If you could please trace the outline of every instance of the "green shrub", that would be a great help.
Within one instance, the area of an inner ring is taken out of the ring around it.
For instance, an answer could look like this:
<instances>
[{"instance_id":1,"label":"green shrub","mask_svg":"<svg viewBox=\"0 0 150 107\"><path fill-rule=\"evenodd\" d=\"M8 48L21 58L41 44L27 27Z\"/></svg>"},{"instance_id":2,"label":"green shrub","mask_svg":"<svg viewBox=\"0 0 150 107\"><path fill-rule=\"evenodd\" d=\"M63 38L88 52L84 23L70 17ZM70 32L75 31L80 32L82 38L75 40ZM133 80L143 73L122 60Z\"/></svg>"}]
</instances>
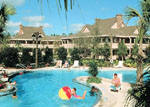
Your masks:
<instances>
[{"instance_id":1,"label":"green shrub","mask_svg":"<svg viewBox=\"0 0 150 107\"><path fill-rule=\"evenodd\" d=\"M48 63L51 64L53 60L53 50L48 48L47 46L45 49L45 54L43 58L44 59L44 63Z\"/></svg>"},{"instance_id":2,"label":"green shrub","mask_svg":"<svg viewBox=\"0 0 150 107\"><path fill-rule=\"evenodd\" d=\"M137 64L136 63L133 59L126 59L124 62L124 66L129 67L136 67Z\"/></svg>"},{"instance_id":3,"label":"green shrub","mask_svg":"<svg viewBox=\"0 0 150 107\"><path fill-rule=\"evenodd\" d=\"M96 59L98 60L94 60L98 67L109 67L111 65L110 61L105 61L102 59ZM81 62L84 66L88 66L90 62L94 61L92 60L94 59L82 59Z\"/></svg>"},{"instance_id":4,"label":"green shrub","mask_svg":"<svg viewBox=\"0 0 150 107\"><path fill-rule=\"evenodd\" d=\"M19 59L18 50L15 48L4 48L6 49L2 50L1 54L2 58L3 59L1 59L3 64L7 67L15 67L18 62L19 64Z\"/></svg>"},{"instance_id":5,"label":"green shrub","mask_svg":"<svg viewBox=\"0 0 150 107\"><path fill-rule=\"evenodd\" d=\"M78 60L82 59L81 58L80 55L80 50L78 48L74 48L71 52L71 61Z\"/></svg>"},{"instance_id":6,"label":"green shrub","mask_svg":"<svg viewBox=\"0 0 150 107\"><path fill-rule=\"evenodd\" d=\"M27 48L23 48L22 50L21 63L27 65L29 65L30 64L32 60L32 56L30 55L31 49Z\"/></svg>"},{"instance_id":7,"label":"green shrub","mask_svg":"<svg viewBox=\"0 0 150 107\"><path fill-rule=\"evenodd\" d=\"M118 60L114 60L113 63L114 65L118 65L119 60L118 62Z\"/></svg>"},{"instance_id":8,"label":"green shrub","mask_svg":"<svg viewBox=\"0 0 150 107\"><path fill-rule=\"evenodd\" d=\"M57 49L57 55L59 60L62 60L63 64L67 58L67 50L63 47L61 47Z\"/></svg>"},{"instance_id":9,"label":"green shrub","mask_svg":"<svg viewBox=\"0 0 150 107\"><path fill-rule=\"evenodd\" d=\"M97 77L90 77L87 79L87 83L101 83L101 79Z\"/></svg>"},{"instance_id":10,"label":"green shrub","mask_svg":"<svg viewBox=\"0 0 150 107\"><path fill-rule=\"evenodd\" d=\"M89 65L89 59L82 59L81 61L82 65L87 66Z\"/></svg>"},{"instance_id":11,"label":"green shrub","mask_svg":"<svg viewBox=\"0 0 150 107\"><path fill-rule=\"evenodd\" d=\"M98 71L97 64L95 61L91 61L89 64L89 68L88 73L94 77L96 77L98 75Z\"/></svg>"}]
</instances>

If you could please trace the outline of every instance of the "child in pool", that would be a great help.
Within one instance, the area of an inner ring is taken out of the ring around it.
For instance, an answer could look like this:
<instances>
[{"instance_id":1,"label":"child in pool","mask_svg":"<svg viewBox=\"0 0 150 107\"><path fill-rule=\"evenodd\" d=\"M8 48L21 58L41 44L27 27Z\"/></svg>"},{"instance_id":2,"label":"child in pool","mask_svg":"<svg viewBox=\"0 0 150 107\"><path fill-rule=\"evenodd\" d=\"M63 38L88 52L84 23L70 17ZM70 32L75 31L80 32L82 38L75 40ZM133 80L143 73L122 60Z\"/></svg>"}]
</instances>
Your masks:
<instances>
[{"instance_id":1,"label":"child in pool","mask_svg":"<svg viewBox=\"0 0 150 107\"><path fill-rule=\"evenodd\" d=\"M14 92L12 98L17 98L16 92Z\"/></svg>"},{"instance_id":2,"label":"child in pool","mask_svg":"<svg viewBox=\"0 0 150 107\"><path fill-rule=\"evenodd\" d=\"M89 91L90 95L91 96L95 96L98 91L98 89L93 86L92 85L90 92Z\"/></svg>"},{"instance_id":3,"label":"child in pool","mask_svg":"<svg viewBox=\"0 0 150 107\"><path fill-rule=\"evenodd\" d=\"M86 91L84 91L83 96L78 96L76 93L76 88L73 88L71 91L71 93L75 98L80 99L85 99L86 93Z\"/></svg>"}]
</instances>

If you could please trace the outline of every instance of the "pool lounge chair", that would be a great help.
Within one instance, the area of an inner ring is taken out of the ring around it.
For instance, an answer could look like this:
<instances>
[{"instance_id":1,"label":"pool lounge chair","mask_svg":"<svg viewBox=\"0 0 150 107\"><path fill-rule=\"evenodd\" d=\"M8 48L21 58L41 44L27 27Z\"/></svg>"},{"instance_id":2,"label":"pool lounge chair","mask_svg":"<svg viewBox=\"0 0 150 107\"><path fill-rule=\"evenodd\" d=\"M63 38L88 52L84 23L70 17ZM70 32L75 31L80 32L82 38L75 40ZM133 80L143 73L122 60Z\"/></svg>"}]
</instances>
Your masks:
<instances>
[{"instance_id":1,"label":"pool lounge chair","mask_svg":"<svg viewBox=\"0 0 150 107\"><path fill-rule=\"evenodd\" d=\"M120 66L120 68L123 67L123 61L119 61L117 66L114 66L119 68Z\"/></svg>"},{"instance_id":2,"label":"pool lounge chair","mask_svg":"<svg viewBox=\"0 0 150 107\"><path fill-rule=\"evenodd\" d=\"M16 64L16 68L19 68L26 69L26 66L23 64Z\"/></svg>"},{"instance_id":3,"label":"pool lounge chair","mask_svg":"<svg viewBox=\"0 0 150 107\"><path fill-rule=\"evenodd\" d=\"M72 67L74 68L79 67L79 60L74 60L74 63Z\"/></svg>"},{"instance_id":4,"label":"pool lounge chair","mask_svg":"<svg viewBox=\"0 0 150 107\"><path fill-rule=\"evenodd\" d=\"M0 74L3 74L6 70L2 67L0 67Z\"/></svg>"},{"instance_id":5,"label":"pool lounge chair","mask_svg":"<svg viewBox=\"0 0 150 107\"><path fill-rule=\"evenodd\" d=\"M58 68L62 68L62 60L57 60L56 65L55 67Z\"/></svg>"}]
</instances>

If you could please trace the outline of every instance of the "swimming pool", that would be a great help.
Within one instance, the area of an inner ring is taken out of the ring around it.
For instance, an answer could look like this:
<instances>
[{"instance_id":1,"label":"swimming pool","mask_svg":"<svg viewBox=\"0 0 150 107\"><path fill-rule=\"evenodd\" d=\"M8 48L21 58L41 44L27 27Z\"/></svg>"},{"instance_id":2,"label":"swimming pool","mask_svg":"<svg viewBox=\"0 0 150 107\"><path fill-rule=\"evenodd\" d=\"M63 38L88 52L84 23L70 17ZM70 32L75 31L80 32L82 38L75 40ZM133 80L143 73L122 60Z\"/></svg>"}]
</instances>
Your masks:
<instances>
[{"instance_id":1,"label":"swimming pool","mask_svg":"<svg viewBox=\"0 0 150 107\"><path fill-rule=\"evenodd\" d=\"M72 82L72 78L73 79L79 76L85 76L89 74L86 72L81 72L78 70L71 70L71 72L67 72L67 70L48 70L53 72L48 72L40 70L36 72L18 76L13 79L14 80L18 83L17 84L18 92L17 90L18 99L12 99L11 96L0 97L0 106L3 107L92 107L96 102L96 96L90 96L88 92L85 99L86 100L80 100L73 98L72 99L68 101L64 101L59 98L58 96L58 92L60 88L64 86L68 86L72 88L75 87L77 88L77 93L78 95L82 95L84 91L85 90L89 91L90 90L88 87ZM116 71L119 73L123 73L123 79L125 81L127 80L127 82L134 82L136 75L135 71L132 72L128 71L122 72L124 71ZM112 76L115 71L104 71L100 73L99 76L108 78L112 78ZM130 79L124 79L129 77Z\"/></svg>"}]
</instances>

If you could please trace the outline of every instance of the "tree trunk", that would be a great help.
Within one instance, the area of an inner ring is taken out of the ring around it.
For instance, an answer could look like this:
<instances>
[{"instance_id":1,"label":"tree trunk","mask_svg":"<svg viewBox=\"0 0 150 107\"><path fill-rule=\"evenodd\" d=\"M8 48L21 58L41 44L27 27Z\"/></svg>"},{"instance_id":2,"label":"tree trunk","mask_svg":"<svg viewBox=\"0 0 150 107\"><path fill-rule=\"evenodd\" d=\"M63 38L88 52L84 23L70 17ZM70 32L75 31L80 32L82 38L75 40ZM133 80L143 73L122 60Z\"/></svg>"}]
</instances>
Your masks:
<instances>
[{"instance_id":1,"label":"tree trunk","mask_svg":"<svg viewBox=\"0 0 150 107\"><path fill-rule=\"evenodd\" d=\"M123 55L122 57L122 62L123 60Z\"/></svg>"},{"instance_id":2,"label":"tree trunk","mask_svg":"<svg viewBox=\"0 0 150 107\"><path fill-rule=\"evenodd\" d=\"M142 83L143 81L143 76L142 78L143 72L143 66L142 59L143 61L142 57L138 57L137 64L137 72L136 70L137 74L136 82L138 83Z\"/></svg>"},{"instance_id":3,"label":"tree trunk","mask_svg":"<svg viewBox=\"0 0 150 107\"><path fill-rule=\"evenodd\" d=\"M143 81L143 76L142 78L143 72L143 58L145 58L145 55L142 49L143 41L143 36L144 34L142 30L140 30L140 32L139 39L140 37L139 46L138 54L137 61L137 78L136 82L138 83L142 83Z\"/></svg>"}]
</instances>

